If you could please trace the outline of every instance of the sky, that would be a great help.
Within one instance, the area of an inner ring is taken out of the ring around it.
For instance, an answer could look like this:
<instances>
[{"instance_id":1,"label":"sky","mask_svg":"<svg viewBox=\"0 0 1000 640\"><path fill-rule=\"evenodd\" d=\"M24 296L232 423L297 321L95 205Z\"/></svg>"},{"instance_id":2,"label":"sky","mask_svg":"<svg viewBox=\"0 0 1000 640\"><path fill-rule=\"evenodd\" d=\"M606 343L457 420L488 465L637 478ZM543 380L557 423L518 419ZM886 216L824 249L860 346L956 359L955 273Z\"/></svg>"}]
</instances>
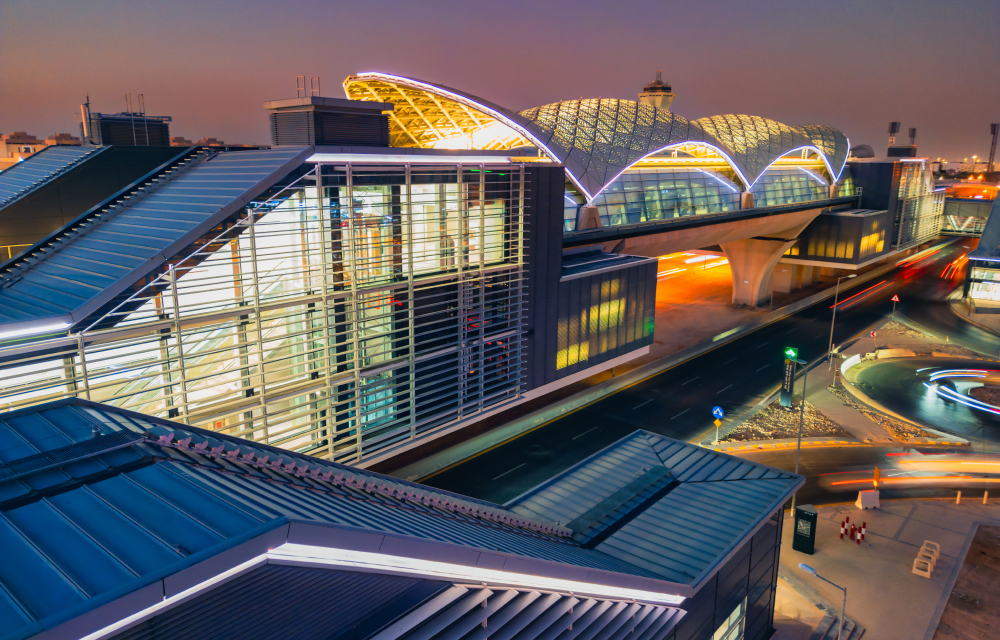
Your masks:
<instances>
[{"instance_id":1,"label":"sky","mask_svg":"<svg viewBox=\"0 0 1000 640\"><path fill-rule=\"evenodd\" d=\"M997 0L846 0L660 1L449 0L168 0L0 0L0 132L26 131L40 137L59 132L79 133L79 106L89 92L93 111L123 111L125 93L144 94L148 114L172 116L171 133L193 140L211 136L231 143L269 143L264 101L294 97L295 75L320 76L323 96L343 97L343 78L360 71L384 71L448 85L516 110L577 97L633 98L660 68L677 95L671 110L690 119L733 112L760 115L788 124L824 124L842 130L854 144L868 144L883 155L889 121L901 121L903 133L916 126L920 156L954 159L989 155L989 123L1000 122L1000 5Z\"/></svg>"}]
</instances>

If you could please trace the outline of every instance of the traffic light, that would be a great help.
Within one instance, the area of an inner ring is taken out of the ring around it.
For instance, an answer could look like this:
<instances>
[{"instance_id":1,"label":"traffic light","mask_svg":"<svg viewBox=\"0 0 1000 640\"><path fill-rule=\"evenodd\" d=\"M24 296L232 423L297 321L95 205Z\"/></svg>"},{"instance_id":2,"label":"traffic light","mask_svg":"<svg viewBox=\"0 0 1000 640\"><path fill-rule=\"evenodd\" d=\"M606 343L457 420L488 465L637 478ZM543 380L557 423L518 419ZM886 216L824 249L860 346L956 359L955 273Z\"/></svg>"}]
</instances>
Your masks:
<instances>
[{"instance_id":1,"label":"traffic light","mask_svg":"<svg viewBox=\"0 0 1000 640\"><path fill-rule=\"evenodd\" d=\"M784 354L785 358L793 361L798 359L798 348L789 347L785 349Z\"/></svg>"}]
</instances>

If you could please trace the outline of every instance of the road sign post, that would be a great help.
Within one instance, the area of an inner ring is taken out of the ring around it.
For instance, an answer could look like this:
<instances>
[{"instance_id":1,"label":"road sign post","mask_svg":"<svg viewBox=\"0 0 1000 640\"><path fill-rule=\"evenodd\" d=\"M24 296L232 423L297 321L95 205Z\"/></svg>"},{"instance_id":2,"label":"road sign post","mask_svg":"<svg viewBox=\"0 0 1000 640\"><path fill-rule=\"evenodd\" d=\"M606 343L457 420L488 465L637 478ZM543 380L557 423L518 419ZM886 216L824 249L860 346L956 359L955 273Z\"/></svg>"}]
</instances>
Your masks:
<instances>
[{"instance_id":1,"label":"road sign post","mask_svg":"<svg viewBox=\"0 0 1000 640\"><path fill-rule=\"evenodd\" d=\"M802 433L804 421L804 415L806 396L807 391L808 363L803 360L796 360L796 363L804 367L804 377L800 402L800 417L797 443L796 458L795 473L799 474ZM795 508L797 492L792 495L791 506L792 514L796 513Z\"/></svg>"},{"instance_id":2,"label":"road sign post","mask_svg":"<svg viewBox=\"0 0 1000 640\"><path fill-rule=\"evenodd\" d=\"M719 429L721 425L721 420L724 416L724 410L719 406L715 406L712 410L712 414L715 418L714 423L716 427L716 436L715 440L713 444L718 445L719 443Z\"/></svg>"},{"instance_id":3,"label":"road sign post","mask_svg":"<svg viewBox=\"0 0 1000 640\"><path fill-rule=\"evenodd\" d=\"M875 466L873 481L874 488L877 490L879 485L880 477L881 473L879 468Z\"/></svg>"},{"instance_id":4,"label":"road sign post","mask_svg":"<svg viewBox=\"0 0 1000 640\"><path fill-rule=\"evenodd\" d=\"M784 407L791 407L794 381L796 370L796 364L798 352L797 348L788 347L784 351L784 368L782 384L779 401L780 405Z\"/></svg>"},{"instance_id":5,"label":"road sign post","mask_svg":"<svg viewBox=\"0 0 1000 640\"><path fill-rule=\"evenodd\" d=\"M877 351L876 331L871 331L870 334L873 339L873 344L874 352L878 353L877 352Z\"/></svg>"},{"instance_id":6,"label":"road sign post","mask_svg":"<svg viewBox=\"0 0 1000 640\"><path fill-rule=\"evenodd\" d=\"M893 309L891 318L894 322L894 316L896 303L900 301L898 295L894 295L892 299L891 299L893 303Z\"/></svg>"}]
</instances>

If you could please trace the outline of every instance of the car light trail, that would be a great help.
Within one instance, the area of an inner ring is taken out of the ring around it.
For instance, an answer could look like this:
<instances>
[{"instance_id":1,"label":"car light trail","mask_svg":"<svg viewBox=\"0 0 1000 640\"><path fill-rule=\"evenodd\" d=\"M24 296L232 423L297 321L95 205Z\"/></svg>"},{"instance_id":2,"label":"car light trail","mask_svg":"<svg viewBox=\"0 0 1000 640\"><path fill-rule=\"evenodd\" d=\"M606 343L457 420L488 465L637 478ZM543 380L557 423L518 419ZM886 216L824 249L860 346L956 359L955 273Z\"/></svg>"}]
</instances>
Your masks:
<instances>
[{"instance_id":1,"label":"car light trail","mask_svg":"<svg viewBox=\"0 0 1000 640\"><path fill-rule=\"evenodd\" d=\"M701 255L703 256L698 256L684 260L685 264L697 263L715 259L721 257L717 255Z\"/></svg>"},{"instance_id":2,"label":"car light trail","mask_svg":"<svg viewBox=\"0 0 1000 640\"><path fill-rule=\"evenodd\" d=\"M893 484L917 482L934 481L974 480L978 482L1000 482L1000 478L978 478L974 476L930 476L907 478L886 478L880 479L879 484ZM874 481L870 478L859 480L849 480L833 482L830 485L867 484L872 485Z\"/></svg>"},{"instance_id":3,"label":"car light trail","mask_svg":"<svg viewBox=\"0 0 1000 640\"><path fill-rule=\"evenodd\" d=\"M856 300L852 303L845 306L841 307L841 311L860 302L886 288L892 284L888 282L883 285L872 291L863 297Z\"/></svg>"},{"instance_id":4,"label":"car light trail","mask_svg":"<svg viewBox=\"0 0 1000 640\"><path fill-rule=\"evenodd\" d=\"M834 306L838 306L843 304L849 301L854 299L868 291L888 282L889 281L883 281L858 293L851 297L844 300L839 301L836 305L832 305L828 308L834 308Z\"/></svg>"}]
</instances>

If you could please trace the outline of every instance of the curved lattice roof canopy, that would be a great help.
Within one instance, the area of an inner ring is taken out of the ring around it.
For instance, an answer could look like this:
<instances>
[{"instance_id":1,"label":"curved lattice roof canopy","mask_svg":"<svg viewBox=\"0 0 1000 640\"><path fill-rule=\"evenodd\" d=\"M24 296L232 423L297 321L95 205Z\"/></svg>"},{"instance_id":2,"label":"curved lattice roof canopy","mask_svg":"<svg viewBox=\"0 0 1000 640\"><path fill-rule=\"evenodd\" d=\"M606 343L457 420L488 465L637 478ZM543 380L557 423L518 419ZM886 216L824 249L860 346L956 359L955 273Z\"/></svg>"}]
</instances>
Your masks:
<instances>
[{"instance_id":1,"label":"curved lattice roof canopy","mask_svg":"<svg viewBox=\"0 0 1000 640\"><path fill-rule=\"evenodd\" d=\"M703 143L717 148L719 143L699 126L674 113L629 100L611 99L580 99L549 104L518 112L521 116L533 122L545 137L545 143L566 165L568 170L578 179L588 196L593 197L625 170L643 158L667 147L688 143Z\"/></svg>"},{"instance_id":2,"label":"curved lattice roof canopy","mask_svg":"<svg viewBox=\"0 0 1000 640\"><path fill-rule=\"evenodd\" d=\"M752 185L766 169L782 156L799 149L808 148L821 152L806 135L786 125L763 117L746 115L718 115L699 119L694 121L720 141L738 167L748 185Z\"/></svg>"},{"instance_id":3,"label":"curved lattice roof canopy","mask_svg":"<svg viewBox=\"0 0 1000 640\"><path fill-rule=\"evenodd\" d=\"M672 148L692 153L717 154L733 168L748 189L779 158L797 150L809 149L819 154L834 180L838 179L850 148L846 136L837 130L819 125L792 127L762 117L745 115L721 115L690 121L674 113L630 100L612 99L585 99L564 101L515 112L475 96L445 86L404 77L373 72L349 76L343 85L349 99L388 102L397 106L390 116L391 146L434 148L512 149L534 145L552 160L566 164L568 176L590 201L625 170L650 155Z\"/></svg>"},{"instance_id":4,"label":"curved lattice roof canopy","mask_svg":"<svg viewBox=\"0 0 1000 640\"><path fill-rule=\"evenodd\" d=\"M846 135L838 130L822 125L800 125L793 128L809 138L815 146L819 148L825 158L829 170L834 182L838 181L845 165L850 151L850 143Z\"/></svg>"}]
</instances>

